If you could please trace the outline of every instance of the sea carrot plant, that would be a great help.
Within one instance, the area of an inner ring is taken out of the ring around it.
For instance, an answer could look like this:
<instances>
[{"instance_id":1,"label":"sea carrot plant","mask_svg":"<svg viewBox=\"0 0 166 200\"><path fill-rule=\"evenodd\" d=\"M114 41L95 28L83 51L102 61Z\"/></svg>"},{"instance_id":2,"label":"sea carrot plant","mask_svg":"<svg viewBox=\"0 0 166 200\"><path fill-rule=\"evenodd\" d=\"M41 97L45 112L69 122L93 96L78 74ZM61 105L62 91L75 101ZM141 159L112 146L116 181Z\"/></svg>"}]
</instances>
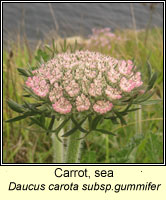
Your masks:
<instances>
[{"instance_id":1,"label":"sea carrot plant","mask_svg":"<svg viewBox=\"0 0 166 200\"><path fill-rule=\"evenodd\" d=\"M39 50L36 59L41 62L35 67L30 66L26 69L18 68L19 73L24 76L25 80L24 90L26 93L24 97L31 100L25 100L21 105L10 99L7 102L10 108L19 113L19 116L9 119L5 122L13 122L28 118L30 126L34 124L37 125L52 137L54 152L54 158L53 162L58 163L75 163L79 162L81 143L84 137L94 131L104 134L108 134L115 135L109 130L101 129L97 127L105 120L110 120L114 123L127 124L124 117L130 112L138 110L140 108L132 105L138 105L142 104L155 103L155 100L148 100L155 93L152 89L157 77L157 73L152 73L151 66L147 63L149 80L147 84L143 82L141 73L133 60L121 60L95 52L80 50L76 50L76 44L73 48L65 43L61 47L61 52L58 51L53 44L53 49L46 45L47 51Z\"/></svg>"}]
</instances>

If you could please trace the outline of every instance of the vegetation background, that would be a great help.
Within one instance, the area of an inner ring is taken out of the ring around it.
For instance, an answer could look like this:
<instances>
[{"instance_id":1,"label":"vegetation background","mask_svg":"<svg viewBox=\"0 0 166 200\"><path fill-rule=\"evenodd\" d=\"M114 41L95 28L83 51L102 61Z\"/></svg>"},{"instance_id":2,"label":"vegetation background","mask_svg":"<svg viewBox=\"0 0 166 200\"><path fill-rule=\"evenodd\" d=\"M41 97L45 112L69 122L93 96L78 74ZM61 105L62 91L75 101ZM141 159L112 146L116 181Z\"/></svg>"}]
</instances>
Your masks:
<instances>
[{"instance_id":1,"label":"vegetation background","mask_svg":"<svg viewBox=\"0 0 166 200\"><path fill-rule=\"evenodd\" d=\"M37 59L45 49L45 45L53 43L59 46L63 43L63 39L55 33L46 38L42 43L39 42L35 48L31 49L25 34L23 38L18 34L16 41L10 41L10 48L6 47L3 48L3 163L52 163L52 154L53 150L51 138L48 136L37 127L30 127L27 120L23 120L16 123L6 123L4 121L17 115L9 108L6 102L7 99L12 99L19 103L23 101L22 95L24 94L23 88L24 80L18 73L17 68L27 67L28 63L33 66L37 63ZM82 152L80 160L81 163L163 163L163 106L162 101L158 104L142 105L138 111L131 113L126 117L127 125L114 125L108 120L104 121L100 126L112 131L116 136L105 135L95 132L87 136L84 141L82 147ZM104 39L100 40L103 34L99 35L96 44L93 39L93 34L91 40L86 38L67 38L67 43L74 44L75 39L77 39L78 46L85 50L98 51L104 54L120 59L134 59L141 71L145 82L147 78L147 60L153 68L158 74L158 78L155 85L155 93L152 99L163 99L163 29L155 27L153 28L150 27L151 19L144 30L137 30L135 24L133 14L133 29L127 30L123 30L117 29L114 33L114 37L108 38L104 38L109 42L105 45L102 45ZM151 14L153 14L153 7L151 7Z\"/></svg>"}]
</instances>

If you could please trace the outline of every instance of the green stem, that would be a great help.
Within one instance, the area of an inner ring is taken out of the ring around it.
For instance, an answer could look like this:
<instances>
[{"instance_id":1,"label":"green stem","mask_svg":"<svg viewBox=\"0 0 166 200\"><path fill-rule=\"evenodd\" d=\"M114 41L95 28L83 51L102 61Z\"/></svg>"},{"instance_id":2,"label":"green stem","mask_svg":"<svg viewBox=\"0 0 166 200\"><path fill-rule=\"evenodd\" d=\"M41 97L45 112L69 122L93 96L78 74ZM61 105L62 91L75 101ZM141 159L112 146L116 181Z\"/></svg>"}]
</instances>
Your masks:
<instances>
[{"instance_id":1,"label":"green stem","mask_svg":"<svg viewBox=\"0 0 166 200\"><path fill-rule=\"evenodd\" d=\"M104 162L109 163L109 135L107 135L106 134L105 139L106 145L105 143L106 147L106 161Z\"/></svg>"},{"instance_id":2,"label":"green stem","mask_svg":"<svg viewBox=\"0 0 166 200\"><path fill-rule=\"evenodd\" d=\"M142 106L140 105L137 107L141 108L139 110L135 112L136 126L136 133L138 134L142 134Z\"/></svg>"},{"instance_id":3,"label":"green stem","mask_svg":"<svg viewBox=\"0 0 166 200\"><path fill-rule=\"evenodd\" d=\"M81 138L83 135L83 133L79 131L76 131L75 133L70 136L69 135L68 142L68 143L66 155L66 163L79 163L80 158L81 154L81 147L83 140L84 139L78 139ZM86 120L83 125L86 130L87 127L87 123L88 121Z\"/></svg>"},{"instance_id":4,"label":"green stem","mask_svg":"<svg viewBox=\"0 0 166 200\"><path fill-rule=\"evenodd\" d=\"M62 128L58 135L62 139L62 143L57 139L56 134L57 133L52 133L52 137L51 135L53 146L53 163L77 163L79 162L81 153L80 152L83 139L79 139L82 137L83 137L83 133L81 131L77 131L68 137L61 137L64 133L64 128ZM58 120L60 121L54 121L57 123L54 123L53 128L54 131L62 122L62 120ZM70 130L72 129L72 125L70 124L69 123L68 130ZM87 125L87 121L88 123L87 119L83 124L86 129L85 125ZM56 124L56 128L55 126Z\"/></svg>"},{"instance_id":5,"label":"green stem","mask_svg":"<svg viewBox=\"0 0 166 200\"><path fill-rule=\"evenodd\" d=\"M64 143L59 141L56 136L56 133L53 132L51 138L52 138L53 150L53 163L63 163L64 161ZM58 120L60 121L56 121L56 124L54 121L53 129L56 129L62 122L62 120ZM63 135L64 133L63 127L59 133L59 136Z\"/></svg>"},{"instance_id":6,"label":"green stem","mask_svg":"<svg viewBox=\"0 0 166 200\"><path fill-rule=\"evenodd\" d=\"M68 144L66 156L66 163L77 163L79 162L80 152L81 147L82 139L79 140L79 139L82 135L83 134L79 131L78 131L75 133L70 136L69 136L68 140Z\"/></svg>"},{"instance_id":7,"label":"green stem","mask_svg":"<svg viewBox=\"0 0 166 200\"><path fill-rule=\"evenodd\" d=\"M139 107L140 109L138 110L138 114L139 128L139 134L142 134L142 106L140 104Z\"/></svg>"}]
</instances>

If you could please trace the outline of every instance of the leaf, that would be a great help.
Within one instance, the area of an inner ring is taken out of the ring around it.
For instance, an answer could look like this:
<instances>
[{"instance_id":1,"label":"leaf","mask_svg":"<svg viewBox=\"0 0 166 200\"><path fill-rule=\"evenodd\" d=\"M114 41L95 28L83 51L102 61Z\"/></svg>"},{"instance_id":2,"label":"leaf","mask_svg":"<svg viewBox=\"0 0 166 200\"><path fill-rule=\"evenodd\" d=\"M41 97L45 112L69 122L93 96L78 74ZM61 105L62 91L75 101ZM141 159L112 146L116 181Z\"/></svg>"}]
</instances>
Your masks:
<instances>
[{"instance_id":1,"label":"leaf","mask_svg":"<svg viewBox=\"0 0 166 200\"><path fill-rule=\"evenodd\" d=\"M133 103L134 104L138 104L147 100L151 97L152 97L155 92L155 91L150 92L152 91L149 91L149 92L142 95L139 95L141 96L137 98Z\"/></svg>"},{"instance_id":2,"label":"leaf","mask_svg":"<svg viewBox=\"0 0 166 200\"><path fill-rule=\"evenodd\" d=\"M41 98L34 93L33 92L31 89L25 86L24 85L24 89L29 95L30 93L31 97L35 98L37 100L41 100Z\"/></svg>"},{"instance_id":3,"label":"leaf","mask_svg":"<svg viewBox=\"0 0 166 200\"><path fill-rule=\"evenodd\" d=\"M90 114L88 117L89 128L91 131L92 127L92 116Z\"/></svg>"},{"instance_id":4,"label":"leaf","mask_svg":"<svg viewBox=\"0 0 166 200\"><path fill-rule=\"evenodd\" d=\"M23 119L27 117L26 115L21 115L7 120L4 122L8 123L15 122Z\"/></svg>"},{"instance_id":5,"label":"leaf","mask_svg":"<svg viewBox=\"0 0 166 200\"><path fill-rule=\"evenodd\" d=\"M113 124L119 124L118 120L117 122L117 117L113 116L109 117L105 117L104 119L110 119L111 120Z\"/></svg>"},{"instance_id":6,"label":"leaf","mask_svg":"<svg viewBox=\"0 0 166 200\"><path fill-rule=\"evenodd\" d=\"M55 116L52 116L48 129L49 131L48 130L46 134L50 133L48 132L51 131L54 124L55 118Z\"/></svg>"},{"instance_id":7,"label":"leaf","mask_svg":"<svg viewBox=\"0 0 166 200\"><path fill-rule=\"evenodd\" d=\"M70 51L72 54L74 52L72 47L70 43L69 45Z\"/></svg>"},{"instance_id":8,"label":"leaf","mask_svg":"<svg viewBox=\"0 0 166 200\"><path fill-rule=\"evenodd\" d=\"M52 54L53 52L53 51L50 47L50 46L46 44L45 46Z\"/></svg>"},{"instance_id":9,"label":"leaf","mask_svg":"<svg viewBox=\"0 0 166 200\"><path fill-rule=\"evenodd\" d=\"M79 128L75 127L63 135L62 136L62 137L66 137L69 136L75 132L75 131Z\"/></svg>"},{"instance_id":10,"label":"leaf","mask_svg":"<svg viewBox=\"0 0 166 200\"><path fill-rule=\"evenodd\" d=\"M35 59L40 62L42 58L45 62L49 60L49 56L46 52L41 50L40 48L37 52L37 56L35 56Z\"/></svg>"},{"instance_id":11,"label":"leaf","mask_svg":"<svg viewBox=\"0 0 166 200\"><path fill-rule=\"evenodd\" d=\"M112 117L110 118L113 124L119 124L119 122L118 122L116 117Z\"/></svg>"},{"instance_id":12,"label":"leaf","mask_svg":"<svg viewBox=\"0 0 166 200\"><path fill-rule=\"evenodd\" d=\"M150 100L140 103L140 105L151 105L161 103L162 100L160 99L156 99L158 100Z\"/></svg>"},{"instance_id":13,"label":"leaf","mask_svg":"<svg viewBox=\"0 0 166 200\"><path fill-rule=\"evenodd\" d=\"M52 44L54 53L57 54L59 53L57 48L57 44L55 48L55 41L56 40L52 39Z\"/></svg>"},{"instance_id":14,"label":"leaf","mask_svg":"<svg viewBox=\"0 0 166 200\"><path fill-rule=\"evenodd\" d=\"M62 137L66 137L71 135L72 134L78 129L79 129L79 128L83 123L86 119L88 117L84 118L81 122L79 122L77 126L76 126L72 129L63 135L62 136Z\"/></svg>"},{"instance_id":15,"label":"leaf","mask_svg":"<svg viewBox=\"0 0 166 200\"><path fill-rule=\"evenodd\" d=\"M6 101L8 102L7 103L10 108L16 112L21 113L25 112L24 111L23 107L22 106L18 104L14 101L10 99Z\"/></svg>"},{"instance_id":16,"label":"leaf","mask_svg":"<svg viewBox=\"0 0 166 200\"><path fill-rule=\"evenodd\" d=\"M28 112L30 111L26 112L25 111L24 115L22 115L6 120L5 122L9 123L12 122L18 121L30 116L37 115L32 112Z\"/></svg>"},{"instance_id":17,"label":"leaf","mask_svg":"<svg viewBox=\"0 0 166 200\"><path fill-rule=\"evenodd\" d=\"M57 139L61 142L63 141L59 138L58 134L62 128L63 128L70 118L65 119L60 125L59 125L57 129L50 131L47 132L55 132L56 134Z\"/></svg>"},{"instance_id":18,"label":"leaf","mask_svg":"<svg viewBox=\"0 0 166 200\"><path fill-rule=\"evenodd\" d=\"M41 106L43 104L39 103L27 103L25 100L23 106L27 109L28 109L35 114L42 114L44 113L43 109L42 111L36 108L37 107Z\"/></svg>"},{"instance_id":19,"label":"leaf","mask_svg":"<svg viewBox=\"0 0 166 200\"><path fill-rule=\"evenodd\" d=\"M31 121L36 124L40 127L44 129L45 130L47 130L43 123L38 119L34 117L30 117Z\"/></svg>"},{"instance_id":20,"label":"leaf","mask_svg":"<svg viewBox=\"0 0 166 200\"><path fill-rule=\"evenodd\" d=\"M28 98L32 96L28 94L24 94L26 95L23 95L23 97L27 97Z\"/></svg>"},{"instance_id":21,"label":"leaf","mask_svg":"<svg viewBox=\"0 0 166 200\"><path fill-rule=\"evenodd\" d=\"M148 77L149 81L151 79L152 71L151 65L149 61L147 59L147 63Z\"/></svg>"},{"instance_id":22,"label":"leaf","mask_svg":"<svg viewBox=\"0 0 166 200\"><path fill-rule=\"evenodd\" d=\"M46 44L45 47L51 54L50 58L52 58L50 59L54 58L55 53L53 49L52 50L50 46Z\"/></svg>"},{"instance_id":23,"label":"leaf","mask_svg":"<svg viewBox=\"0 0 166 200\"><path fill-rule=\"evenodd\" d=\"M76 139L76 140L80 140L83 139L88 136L91 132L92 131L88 131L85 135L81 137Z\"/></svg>"},{"instance_id":24,"label":"leaf","mask_svg":"<svg viewBox=\"0 0 166 200\"><path fill-rule=\"evenodd\" d=\"M155 72L151 78L148 84L148 86L146 90L146 91L150 90L153 86L155 82L157 79L157 73Z\"/></svg>"},{"instance_id":25,"label":"leaf","mask_svg":"<svg viewBox=\"0 0 166 200\"><path fill-rule=\"evenodd\" d=\"M68 46L65 38L63 44L60 44L62 52L66 52L68 48Z\"/></svg>"},{"instance_id":26,"label":"leaf","mask_svg":"<svg viewBox=\"0 0 166 200\"><path fill-rule=\"evenodd\" d=\"M67 43L65 38L64 40L64 52L68 51L67 50Z\"/></svg>"},{"instance_id":27,"label":"leaf","mask_svg":"<svg viewBox=\"0 0 166 200\"><path fill-rule=\"evenodd\" d=\"M139 101L139 103L147 100L151 97L152 97L155 92L154 90L152 93L151 91L148 95L147 93L147 96L142 99L144 100Z\"/></svg>"},{"instance_id":28,"label":"leaf","mask_svg":"<svg viewBox=\"0 0 166 200\"><path fill-rule=\"evenodd\" d=\"M37 115L32 112L28 112L30 111L26 112L25 111L24 115L22 115L9 119L4 122L8 122L6 123L11 122L13 122L21 120L26 118L27 117L35 115Z\"/></svg>"},{"instance_id":29,"label":"leaf","mask_svg":"<svg viewBox=\"0 0 166 200\"><path fill-rule=\"evenodd\" d=\"M86 130L81 127L74 118L72 115L71 119L72 121L76 126L76 128L77 126L79 130L84 133L88 133L90 132Z\"/></svg>"},{"instance_id":30,"label":"leaf","mask_svg":"<svg viewBox=\"0 0 166 200\"><path fill-rule=\"evenodd\" d=\"M21 68L17 68L17 69L21 75L25 76L26 77L30 77L31 75L29 71L25 69Z\"/></svg>"},{"instance_id":31,"label":"leaf","mask_svg":"<svg viewBox=\"0 0 166 200\"><path fill-rule=\"evenodd\" d=\"M114 111L118 118L119 118L122 125L126 125L127 124L125 120L119 112L115 111Z\"/></svg>"},{"instance_id":32,"label":"leaf","mask_svg":"<svg viewBox=\"0 0 166 200\"><path fill-rule=\"evenodd\" d=\"M64 126L68 121L70 118L69 118L65 120L57 127L59 128L56 129L49 132L56 132L58 135L59 132Z\"/></svg>"},{"instance_id":33,"label":"leaf","mask_svg":"<svg viewBox=\"0 0 166 200\"><path fill-rule=\"evenodd\" d=\"M41 124L43 124L45 127L45 117L43 112L40 116L39 120Z\"/></svg>"},{"instance_id":34,"label":"leaf","mask_svg":"<svg viewBox=\"0 0 166 200\"><path fill-rule=\"evenodd\" d=\"M122 111L120 112L121 114L126 113L131 106L133 101L133 99L130 99L130 101L126 108Z\"/></svg>"},{"instance_id":35,"label":"leaf","mask_svg":"<svg viewBox=\"0 0 166 200\"><path fill-rule=\"evenodd\" d=\"M133 108L135 109L131 109L126 112L131 112L136 111L142 108Z\"/></svg>"},{"instance_id":36,"label":"leaf","mask_svg":"<svg viewBox=\"0 0 166 200\"><path fill-rule=\"evenodd\" d=\"M92 130L96 129L96 128L98 124L101 120L103 117L102 115L99 115L93 119L92 124L92 128L91 126Z\"/></svg>"},{"instance_id":37,"label":"leaf","mask_svg":"<svg viewBox=\"0 0 166 200\"><path fill-rule=\"evenodd\" d=\"M114 135L115 137L115 134L107 130L101 129L96 129L94 130L100 132L104 134Z\"/></svg>"}]
</instances>

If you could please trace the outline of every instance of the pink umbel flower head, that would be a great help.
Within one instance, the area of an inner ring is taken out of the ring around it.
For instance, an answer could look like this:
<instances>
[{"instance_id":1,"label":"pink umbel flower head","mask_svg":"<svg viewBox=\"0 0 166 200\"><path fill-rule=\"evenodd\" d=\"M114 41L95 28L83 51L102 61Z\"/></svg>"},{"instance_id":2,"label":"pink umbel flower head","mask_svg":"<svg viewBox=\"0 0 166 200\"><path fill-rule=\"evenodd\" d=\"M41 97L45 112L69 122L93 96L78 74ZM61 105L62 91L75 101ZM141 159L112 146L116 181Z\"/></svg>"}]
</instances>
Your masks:
<instances>
[{"instance_id":1,"label":"pink umbel flower head","mask_svg":"<svg viewBox=\"0 0 166 200\"><path fill-rule=\"evenodd\" d=\"M72 104L71 106L70 102L63 97L61 97L58 101L54 101L56 102L52 105L55 111L61 114L66 114L71 112Z\"/></svg>"},{"instance_id":2,"label":"pink umbel flower head","mask_svg":"<svg viewBox=\"0 0 166 200\"><path fill-rule=\"evenodd\" d=\"M111 41L116 39L116 35L113 33L112 33L110 28L108 27L99 29L94 28L92 29L92 33L89 37L88 41L87 42L87 47L95 46L98 47L107 47L109 50L111 47Z\"/></svg>"},{"instance_id":3,"label":"pink umbel flower head","mask_svg":"<svg viewBox=\"0 0 166 200\"><path fill-rule=\"evenodd\" d=\"M80 95L82 96L78 96L76 100L76 105L77 109L79 112L88 110L90 107L90 103L88 98L83 94Z\"/></svg>"},{"instance_id":4,"label":"pink umbel flower head","mask_svg":"<svg viewBox=\"0 0 166 200\"><path fill-rule=\"evenodd\" d=\"M28 78L26 82L26 86L30 88L34 93L44 99L47 99L50 103L54 111L62 115L69 114L73 112L93 112L99 114L105 114L112 111L113 106L115 101L122 101L130 92L130 96L132 96L132 92L136 89L139 90L139 88L143 83L141 79L141 73L136 71L136 68L131 60L126 61L124 60L118 60L109 56L102 55L101 53L86 51L77 51L74 53L63 53L56 55L56 57L42 65L37 69L32 72L32 76ZM104 30L108 33L109 30Z\"/></svg>"},{"instance_id":5,"label":"pink umbel flower head","mask_svg":"<svg viewBox=\"0 0 166 200\"><path fill-rule=\"evenodd\" d=\"M112 109L113 105L113 104L108 101L97 101L93 106L94 111L96 111L98 113L102 114L106 113Z\"/></svg>"}]
</instances>

